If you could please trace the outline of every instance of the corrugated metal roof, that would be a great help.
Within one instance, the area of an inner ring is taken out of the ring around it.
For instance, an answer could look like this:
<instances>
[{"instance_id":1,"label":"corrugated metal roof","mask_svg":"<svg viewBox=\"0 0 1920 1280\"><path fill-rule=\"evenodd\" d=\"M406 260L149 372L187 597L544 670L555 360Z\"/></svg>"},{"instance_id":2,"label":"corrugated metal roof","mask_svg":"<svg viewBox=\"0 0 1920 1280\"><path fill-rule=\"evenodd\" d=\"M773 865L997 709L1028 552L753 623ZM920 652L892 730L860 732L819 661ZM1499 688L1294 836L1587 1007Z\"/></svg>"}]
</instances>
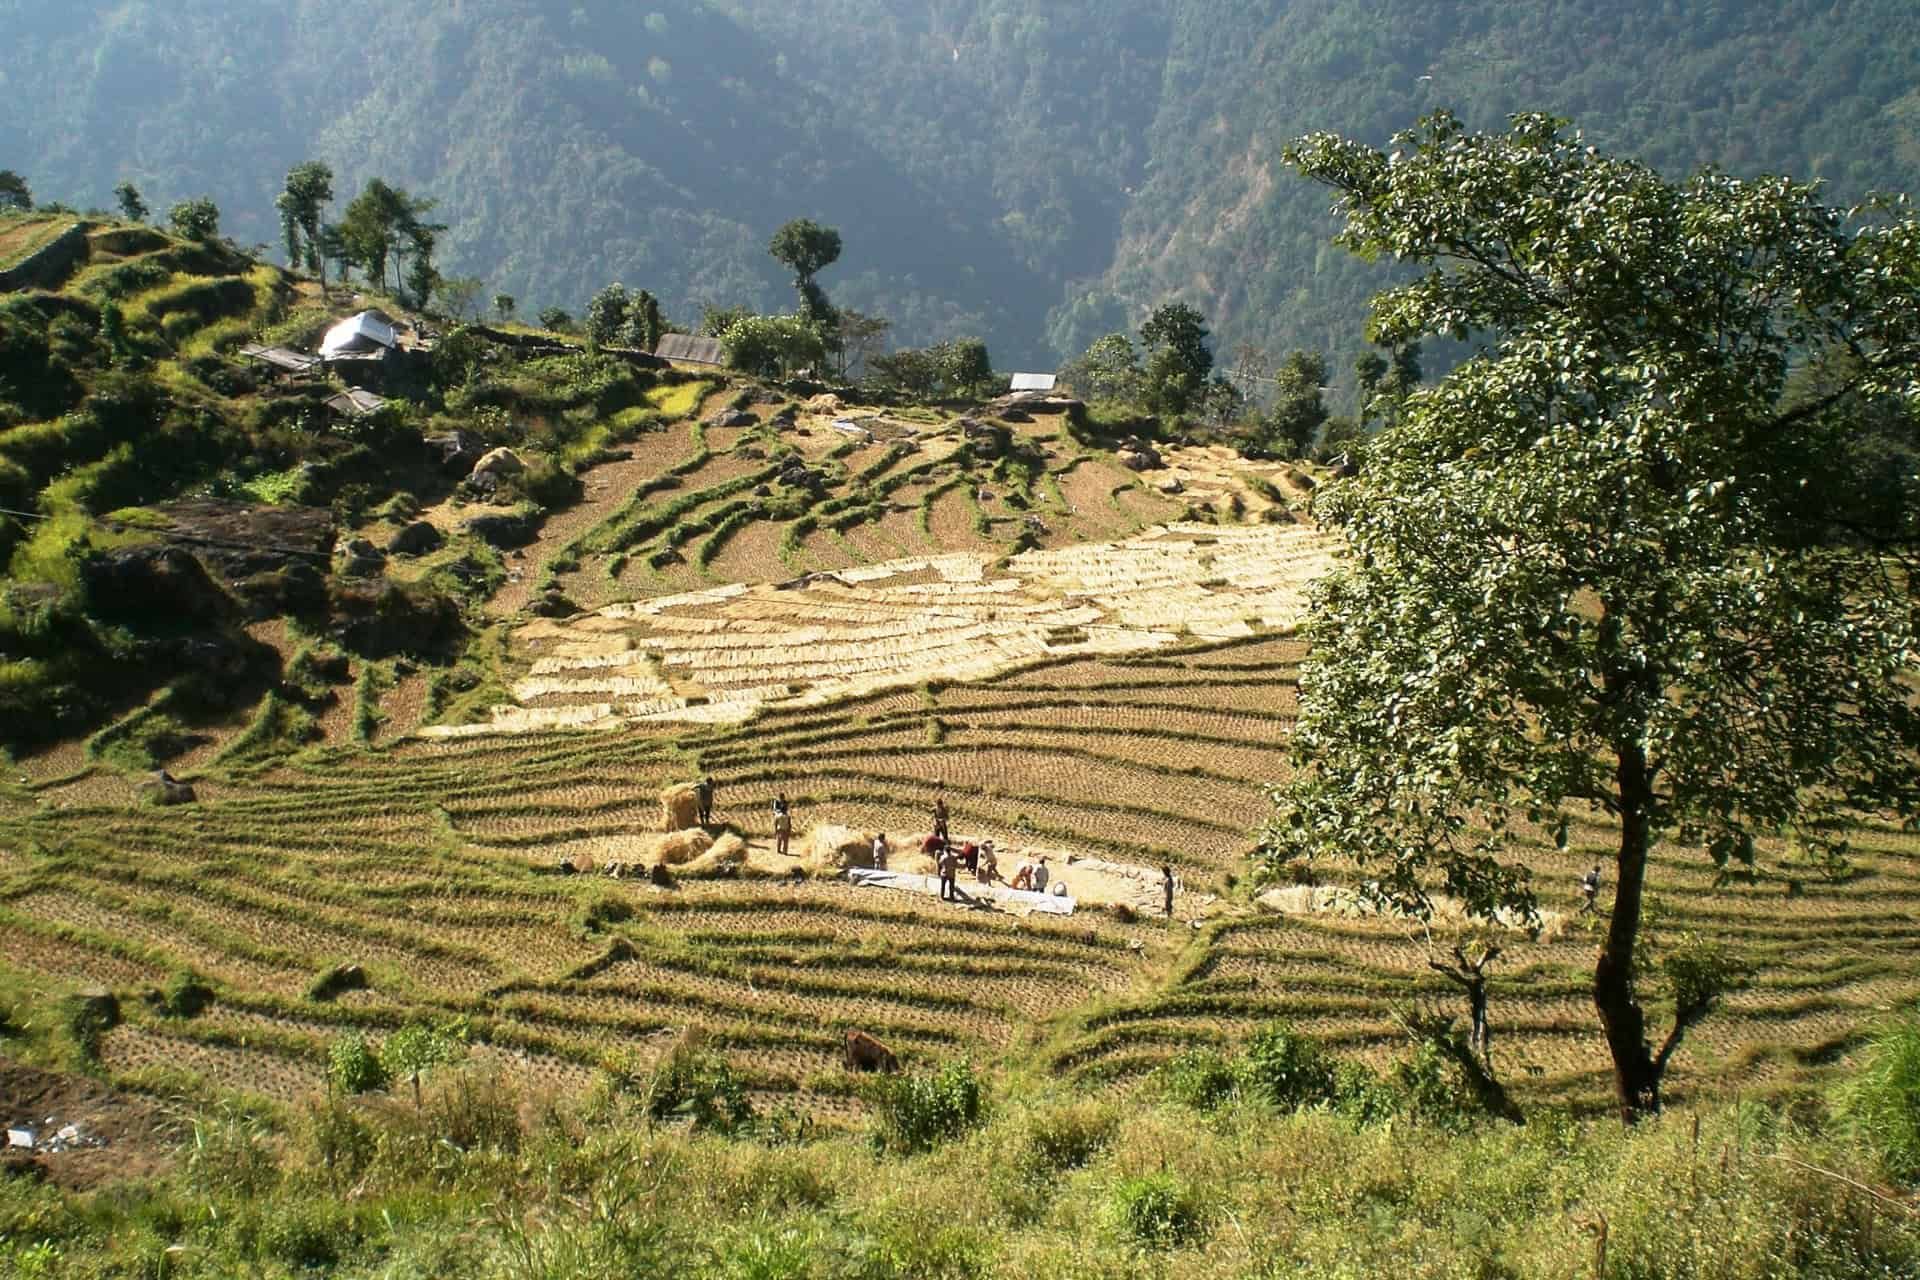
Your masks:
<instances>
[{"instance_id":1,"label":"corrugated metal roof","mask_svg":"<svg viewBox=\"0 0 1920 1280\"><path fill-rule=\"evenodd\" d=\"M325 335L320 348L320 356L324 359L382 348L391 349L397 345L398 339L393 327L376 312L364 311L335 324Z\"/></svg>"},{"instance_id":2,"label":"corrugated metal roof","mask_svg":"<svg viewBox=\"0 0 1920 1280\"><path fill-rule=\"evenodd\" d=\"M654 351L655 355L671 361L712 365L723 365L727 362L724 345L719 339L686 334L666 334L661 337Z\"/></svg>"},{"instance_id":3,"label":"corrugated metal roof","mask_svg":"<svg viewBox=\"0 0 1920 1280\"><path fill-rule=\"evenodd\" d=\"M1015 392L1028 391L1053 391L1056 385L1056 375L1051 373L1014 373L1011 378L1010 390Z\"/></svg>"},{"instance_id":4,"label":"corrugated metal roof","mask_svg":"<svg viewBox=\"0 0 1920 1280\"><path fill-rule=\"evenodd\" d=\"M361 416L374 412L388 403L383 397L361 388L351 388L328 399L323 403L346 416Z\"/></svg>"}]
</instances>

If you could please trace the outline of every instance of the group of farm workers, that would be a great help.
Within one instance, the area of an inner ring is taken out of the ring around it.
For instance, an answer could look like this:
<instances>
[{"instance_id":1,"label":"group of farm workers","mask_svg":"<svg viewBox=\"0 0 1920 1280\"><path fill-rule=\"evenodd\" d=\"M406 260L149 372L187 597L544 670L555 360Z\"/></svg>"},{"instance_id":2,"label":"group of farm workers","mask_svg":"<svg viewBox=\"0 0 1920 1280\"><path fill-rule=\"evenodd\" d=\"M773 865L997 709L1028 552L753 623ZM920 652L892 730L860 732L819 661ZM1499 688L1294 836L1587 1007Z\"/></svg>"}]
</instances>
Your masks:
<instances>
[{"instance_id":1,"label":"group of farm workers","mask_svg":"<svg viewBox=\"0 0 1920 1280\"><path fill-rule=\"evenodd\" d=\"M955 844L950 835L950 812L943 792L936 795L931 811L931 831L923 843L921 851L935 858L942 901L962 901L964 896L958 888L958 875L963 868L983 886L1002 882L993 840ZM1023 858L1006 884L1011 889L1066 896L1066 885L1054 878L1047 854L1036 858ZM792 804L784 791L777 793L772 809L775 852L788 857L792 830ZM718 785L710 774L696 784L699 824L710 827ZM876 833L871 846L872 868L885 871L892 849L884 832ZM1162 865L1163 914L1172 916L1175 881L1170 865Z\"/></svg>"}]
</instances>

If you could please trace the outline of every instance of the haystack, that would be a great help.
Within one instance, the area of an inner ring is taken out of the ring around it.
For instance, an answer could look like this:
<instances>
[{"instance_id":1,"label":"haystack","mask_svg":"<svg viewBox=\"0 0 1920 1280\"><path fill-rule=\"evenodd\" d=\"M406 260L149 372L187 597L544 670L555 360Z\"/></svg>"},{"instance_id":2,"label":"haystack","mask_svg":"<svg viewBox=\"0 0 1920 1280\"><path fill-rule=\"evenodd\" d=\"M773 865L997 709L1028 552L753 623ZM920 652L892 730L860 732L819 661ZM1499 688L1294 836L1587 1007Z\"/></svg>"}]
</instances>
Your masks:
<instances>
[{"instance_id":1,"label":"haystack","mask_svg":"<svg viewBox=\"0 0 1920 1280\"><path fill-rule=\"evenodd\" d=\"M834 874L851 867L871 868L872 864L872 850L871 837L855 829L834 825L821 825L809 831L803 862L811 870L819 873Z\"/></svg>"},{"instance_id":2,"label":"haystack","mask_svg":"<svg viewBox=\"0 0 1920 1280\"><path fill-rule=\"evenodd\" d=\"M709 851L715 843L714 838L703 829L694 827L687 829L674 831L658 838L653 845L653 861L670 866L679 867L691 863Z\"/></svg>"},{"instance_id":3,"label":"haystack","mask_svg":"<svg viewBox=\"0 0 1920 1280\"><path fill-rule=\"evenodd\" d=\"M688 862L680 870L688 877L703 877L736 874L748 861L747 844L736 834L729 832L714 841L702 854Z\"/></svg>"},{"instance_id":4,"label":"haystack","mask_svg":"<svg viewBox=\"0 0 1920 1280\"><path fill-rule=\"evenodd\" d=\"M699 807L697 787L695 783L679 783L668 787L661 792L661 818L663 831L678 832L698 827Z\"/></svg>"}]
</instances>

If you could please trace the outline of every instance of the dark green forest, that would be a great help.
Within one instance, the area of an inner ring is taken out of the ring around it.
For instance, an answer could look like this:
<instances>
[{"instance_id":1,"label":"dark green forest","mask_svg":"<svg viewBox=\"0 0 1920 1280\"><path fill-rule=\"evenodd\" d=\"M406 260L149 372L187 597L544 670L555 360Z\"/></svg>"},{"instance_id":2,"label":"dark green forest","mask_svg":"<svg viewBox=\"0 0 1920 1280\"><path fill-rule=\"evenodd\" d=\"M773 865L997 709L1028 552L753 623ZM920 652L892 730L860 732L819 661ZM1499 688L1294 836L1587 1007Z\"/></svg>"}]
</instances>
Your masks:
<instances>
[{"instance_id":1,"label":"dark green forest","mask_svg":"<svg viewBox=\"0 0 1920 1280\"><path fill-rule=\"evenodd\" d=\"M446 0L406 5L300 0L265 6L230 0L0 0L0 165L27 176L39 201L110 207L115 183L131 179L155 208L202 193L219 202L223 229L243 243L276 243L275 195L289 166L311 157L333 165L342 202L375 174L440 202L442 268L538 306L578 308L612 279L658 294L672 319L691 324L705 305L785 306L791 293L765 247L773 228L803 215L840 229L847 251L821 281L837 303L891 318L901 344L986 335L1001 368L1053 362L1177 297L1206 314L1224 364L1273 363L1294 346L1323 350L1343 370L1360 346L1364 302L1384 273L1329 246L1325 196L1278 165L1280 143L1316 128L1377 142L1437 105L1484 129L1516 109L1569 115L1598 143L1679 173L1704 165L1827 178L1832 199L1920 187L1920 9L1907 0L1622 0L1609 6L1532 0L986 0L648 0Z\"/></svg>"}]
</instances>

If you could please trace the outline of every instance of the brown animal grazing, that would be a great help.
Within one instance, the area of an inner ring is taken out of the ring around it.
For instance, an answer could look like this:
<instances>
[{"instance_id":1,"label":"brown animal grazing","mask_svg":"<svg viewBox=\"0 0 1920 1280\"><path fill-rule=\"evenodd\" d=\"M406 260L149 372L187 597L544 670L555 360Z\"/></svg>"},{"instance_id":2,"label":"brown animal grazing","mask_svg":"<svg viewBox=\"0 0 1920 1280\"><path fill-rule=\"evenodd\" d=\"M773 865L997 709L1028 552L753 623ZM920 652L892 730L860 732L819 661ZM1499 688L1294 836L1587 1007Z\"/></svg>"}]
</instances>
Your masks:
<instances>
[{"instance_id":1,"label":"brown animal grazing","mask_svg":"<svg viewBox=\"0 0 1920 1280\"><path fill-rule=\"evenodd\" d=\"M858 1071L896 1073L900 1068L896 1056L875 1038L865 1032L849 1031L845 1039L845 1066L848 1071Z\"/></svg>"}]
</instances>

